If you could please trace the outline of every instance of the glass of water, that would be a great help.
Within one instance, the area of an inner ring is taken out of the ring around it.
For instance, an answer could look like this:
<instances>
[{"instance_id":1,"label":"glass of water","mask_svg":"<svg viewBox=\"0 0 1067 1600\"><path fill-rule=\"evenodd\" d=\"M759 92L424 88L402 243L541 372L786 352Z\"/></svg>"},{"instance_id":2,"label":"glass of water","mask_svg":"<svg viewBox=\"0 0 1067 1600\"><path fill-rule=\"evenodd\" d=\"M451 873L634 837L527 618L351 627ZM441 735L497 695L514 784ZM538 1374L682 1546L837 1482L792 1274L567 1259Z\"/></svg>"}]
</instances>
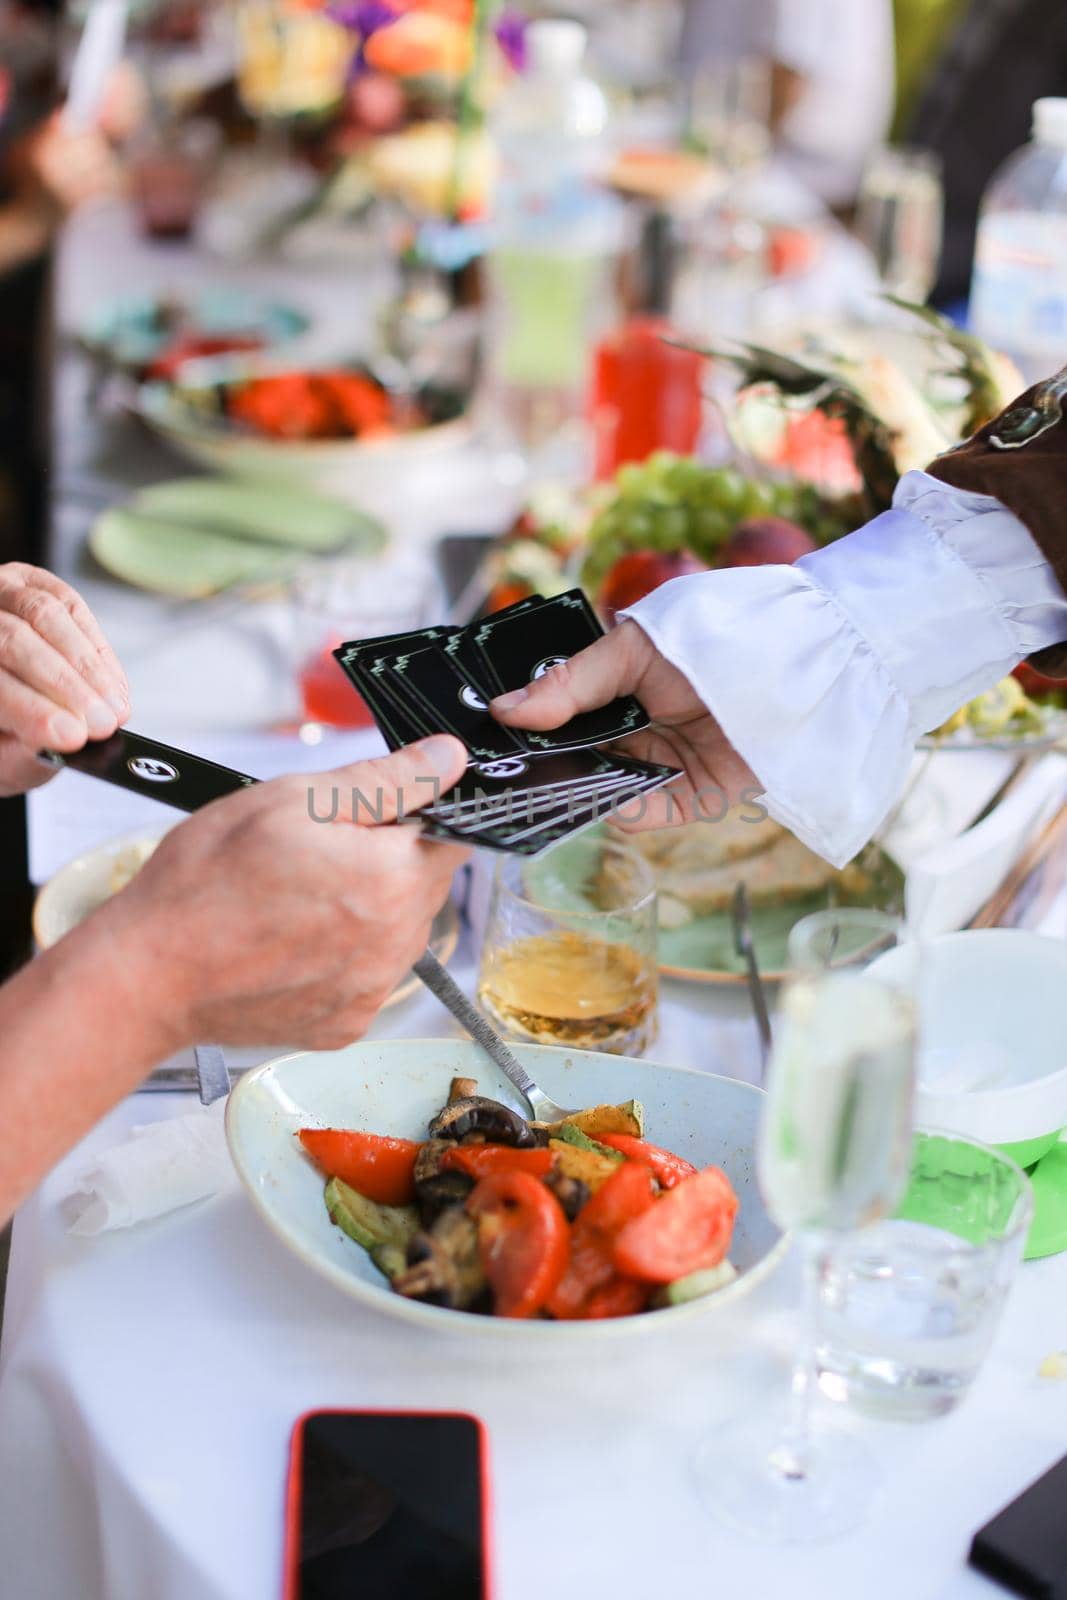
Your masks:
<instances>
[{"instance_id":1,"label":"glass of water","mask_svg":"<svg viewBox=\"0 0 1067 1600\"><path fill-rule=\"evenodd\" d=\"M964 1397L989 1349L1020 1260L1032 1216L1031 1184L1021 1169L1001 1151L960 1136L921 1131L916 1136L908 1186L893 1216L837 1244L824 1261L819 1280L816 1325L816 1367L820 1389L833 1399L847 1401L869 1413L896 1419L921 1419L949 1412Z\"/></svg>"}]
</instances>

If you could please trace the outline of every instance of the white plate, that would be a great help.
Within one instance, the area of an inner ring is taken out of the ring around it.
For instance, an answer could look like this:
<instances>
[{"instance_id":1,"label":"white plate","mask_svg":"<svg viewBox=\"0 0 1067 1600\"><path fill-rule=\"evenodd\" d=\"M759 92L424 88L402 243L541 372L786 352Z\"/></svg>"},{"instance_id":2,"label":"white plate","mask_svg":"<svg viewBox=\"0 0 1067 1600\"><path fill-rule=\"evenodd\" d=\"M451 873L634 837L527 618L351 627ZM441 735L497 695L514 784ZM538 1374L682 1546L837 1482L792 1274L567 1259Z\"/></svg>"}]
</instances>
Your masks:
<instances>
[{"instance_id":1,"label":"white plate","mask_svg":"<svg viewBox=\"0 0 1067 1600\"><path fill-rule=\"evenodd\" d=\"M148 853L149 847L153 849L167 830L159 829L119 837L82 854L59 869L37 895L33 912L33 931L37 948L43 951L51 946L105 902L114 893L113 876L120 857L132 851Z\"/></svg>"},{"instance_id":2,"label":"white plate","mask_svg":"<svg viewBox=\"0 0 1067 1600\"><path fill-rule=\"evenodd\" d=\"M1007 733L984 735L968 725L946 735L931 733L922 736L917 742L917 748L943 752L983 750L1023 754L1048 750L1067 739L1067 712L1053 706L1039 707L1044 720L1043 729L1020 734Z\"/></svg>"},{"instance_id":3,"label":"white plate","mask_svg":"<svg viewBox=\"0 0 1067 1600\"><path fill-rule=\"evenodd\" d=\"M757 1188L754 1149L763 1093L749 1084L705 1073L603 1054L527 1044L512 1047L528 1070L558 1103L577 1107L637 1098L644 1104L648 1137L701 1166L717 1164L727 1171L741 1204L729 1255L740 1275L733 1284L707 1298L667 1310L591 1323L520 1322L443 1309L395 1295L364 1252L330 1223L323 1200L323 1179L300 1147L296 1131L307 1125L345 1126L415 1138L425 1137L426 1124L446 1099L453 1075L475 1076L481 1092L523 1109L510 1085L472 1042L451 1040L390 1040L358 1043L338 1052L289 1055L248 1073L231 1093L225 1119L233 1162L257 1209L280 1238L308 1265L366 1307L441 1331L534 1337L542 1344L628 1332L666 1331L737 1298L768 1273L784 1252L785 1240L767 1214Z\"/></svg>"}]
</instances>

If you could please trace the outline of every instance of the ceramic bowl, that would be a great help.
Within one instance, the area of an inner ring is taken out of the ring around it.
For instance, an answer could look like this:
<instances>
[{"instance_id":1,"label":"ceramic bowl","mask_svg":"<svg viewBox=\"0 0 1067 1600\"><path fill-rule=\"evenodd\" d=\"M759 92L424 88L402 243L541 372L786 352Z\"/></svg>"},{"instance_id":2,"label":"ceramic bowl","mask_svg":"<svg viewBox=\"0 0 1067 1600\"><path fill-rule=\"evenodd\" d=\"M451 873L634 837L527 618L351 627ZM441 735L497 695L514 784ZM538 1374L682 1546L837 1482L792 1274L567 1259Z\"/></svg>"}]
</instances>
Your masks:
<instances>
[{"instance_id":1,"label":"ceramic bowl","mask_svg":"<svg viewBox=\"0 0 1067 1600\"><path fill-rule=\"evenodd\" d=\"M525 1044L512 1047L528 1071L558 1103L577 1107L638 1098L645 1107L647 1136L701 1166L719 1164L727 1173L741 1201L729 1256L740 1276L724 1290L678 1307L594 1323L519 1322L439 1308L395 1295L365 1253L330 1223L323 1200L323 1179L298 1144L297 1129L310 1125L346 1126L415 1138L425 1137L426 1124L446 1099L453 1075L475 1076L480 1092L523 1109L506 1079L472 1042L434 1039L361 1042L338 1052L290 1055L246 1074L231 1094L225 1127L232 1159L253 1203L279 1238L307 1264L364 1307L432 1329L499 1338L526 1336L544 1344L627 1334L662 1332L710 1314L741 1296L770 1271L785 1249L783 1238L766 1211L755 1181L755 1140L764 1093L750 1084L706 1073L610 1055Z\"/></svg>"}]
</instances>

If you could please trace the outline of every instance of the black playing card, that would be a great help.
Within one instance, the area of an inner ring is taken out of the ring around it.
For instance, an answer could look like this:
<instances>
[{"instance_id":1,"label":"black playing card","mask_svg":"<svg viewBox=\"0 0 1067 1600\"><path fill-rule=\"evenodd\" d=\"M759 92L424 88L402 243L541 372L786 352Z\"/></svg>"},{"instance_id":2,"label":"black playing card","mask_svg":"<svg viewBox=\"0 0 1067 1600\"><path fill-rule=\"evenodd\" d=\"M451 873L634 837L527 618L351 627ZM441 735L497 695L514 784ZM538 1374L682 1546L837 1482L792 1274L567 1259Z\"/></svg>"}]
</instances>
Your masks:
<instances>
[{"instance_id":1,"label":"black playing card","mask_svg":"<svg viewBox=\"0 0 1067 1600\"><path fill-rule=\"evenodd\" d=\"M398 702L390 695L388 683L381 677L375 677L371 670L376 658L391 651L416 650L438 640L444 641L454 630L446 626L432 626L423 629L343 643L333 653L340 666L366 702L391 750L425 736L420 722L411 716L402 702Z\"/></svg>"},{"instance_id":2,"label":"black playing card","mask_svg":"<svg viewBox=\"0 0 1067 1600\"><path fill-rule=\"evenodd\" d=\"M396 662L404 658L402 652L398 654L377 655L368 665L368 675L374 691L397 727L406 734L405 743L424 738L441 730L434 715L408 689L396 673Z\"/></svg>"},{"instance_id":3,"label":"black playing card","mask_svg":"<svg viewBox=\"0 0 1067 1600\"><path fill-rule=\"evenodd\" d=\"M592 824L677 776L671 769L590 748L646 726L648 719L636 699L621 699L598 711L583 714L564 728L541 734L506 728L491 716L487 703L494 695L534 680L559 660L567 660L601 635L600 626L580 590L548 600L533 596L464 629L445 627L347 643L334 654L370 706L392 747L444 730L459 737L470 752L471 761L461 781L418 814L426 835L531 855Z\"/></svg>"},{"instance_id":4,"label":"black playing card","mask_svg":"<svg viewBox=\"0 0 1067 1600\"><path fill-rule=\"evenodd\" d=\"M551 768L558 781L531 788L530 777L513 779L513 786L500 793L501 778L495 785L478 784L473 768L449 793L422 814L430 828L440 828L471 843L499 849L526 847L536 840L549 843L606 816L637 797L672 780L677 774L674 769L624 758L605 758L592 751L575 751L530 759L528 772L535 776L544 768ZM575 773L585 768L586 776L575 781ZM597 757L597 770L591 770L590 757Z\"/></svg>"},{"instance_id":5,"label":"black playing card","mask_svg":"<svg viewBox=\"0 0 1067 1600\"><path fill-rule=\"evenodd\" d=\"M578 750L538 756L523 752L493 761L473 764L459 781L435 802L431 810L441 809L443 814L461 809L488 812L494 807L511 800L517 804L519 798L530 792L565 794L570 788L617 776L623 769L621 758L610 757L596 750Z\"/></svg>"},{"instance_id":6,"label":"black playing card","mask_svg":"<svg viewBox=\"0 0 1067 1600\"><path fill-rule=\"evenodd\" d=\"M613 796L589 802L569 800L550 812L537 815L531 822L519 815L506 822L480 827L454 826L429 817L424 824L424 831L431 837L438 837L494 850L531 856L540 854L562 840L602 821L616 808L668 782L678 774L665 768L662 773L624 785Z\"/></svg>"},{"instance_id":7,"label":"black playing card","mask_svg":"<svg viewBox=\"0 0 1067 1600\"><path fill-rule=\"evenodd\" d=\"M603 632L582 591L573 590L516 613L489 617L469 631L471 645L452 639L448 648L459 653L465 671L476 683L479 677L478 658L481 662L481 676L490 682L491 696L531 684L557 664L567 661L601 636ZM638 701L628 695L596 710L582 713L558 729L539 732L524 730L523 736L532 750L559 751L610 742L647 726L650 720Z\"/></svg>"},{"instance_id":8,"label":"black playing card","mask_svg":"<svg viewBox=\"0 0 1067 1600\"><path fill-rule=\"evenodd\" d=\"M456 734L465 743L473 760L490 762L515 755L523 750L522 742L489 714L486 701L476 687L465 678L439 645L431 646L394 659L389 686L394 693L403 687L424 706L436 729Z\"/></svg>"},{"instance_id":9,"label":"black playing card","mask_svg":"<svg viewBox=\"0 0 1067 1600\"><path fill-rule=\"evenodd\" d=\"M65 766L188 812L194 811L212 801L257 783L255 778L124 729L120 729L106 740L90 742L74 754L40 753L56 766Z\"/></svg>"}]
</instances>

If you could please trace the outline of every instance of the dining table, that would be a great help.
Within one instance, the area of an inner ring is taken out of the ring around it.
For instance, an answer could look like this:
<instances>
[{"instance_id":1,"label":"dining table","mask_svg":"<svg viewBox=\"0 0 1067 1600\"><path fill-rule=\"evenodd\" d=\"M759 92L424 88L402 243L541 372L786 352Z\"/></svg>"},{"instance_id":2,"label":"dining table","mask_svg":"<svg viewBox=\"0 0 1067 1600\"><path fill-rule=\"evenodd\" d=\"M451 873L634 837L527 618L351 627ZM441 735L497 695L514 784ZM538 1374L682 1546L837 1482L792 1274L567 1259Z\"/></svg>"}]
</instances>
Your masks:
<instances>
[{"instance_id":1,"label":"dining table","mask_svg":"<svg viewBox=\"0 0 1067 1600\"><path fill-rule=\"evenodd\" d=\"M799 1272L791 1257L750 1291L677 1325L648 1316L621 1336L554 1347L544 1328L506 1340L406 1323L348 1297L289 1252L258 1215L234 1175L214 1195L153 1221L84 1239L68 1231L70 1190L95 1153L124 1140L136 1126L191 1113L195 1094L136 1093L114 1108L23 1205L14 1222L0 1358L0 1594L13 1600L273 1600L281 1594L288 1447L295 1420L312 1408L468 1411L484 1420L488 1435L494 1581L497 1600L645 1600L666 1595L749 1595L786 1600L985 1600L998 1590L966 1564L972 1533L1065 1452L1067 1384L1040 1374L1043 1358L1067 1345L1067 1255L1024 1263L973 1391L955 1411L933 1422L875 1421L819 1397L816 1412L865 1442L881 1469L882 1493L862 1527L831 1542L777 1549L727 1532L698 1496L693 1458L710 1428L787 1394L791 1357L801 1333ZM93 371L73 337L100 295L229 281L306 306L313 317L307 350L366 338L379 285L368 284L366 264L222 263L194 242L148 244L118 203L73 219L56 261L51 565L83 591L130 670L135 729L260 776L337 765L382 750L374 729L327 732L310 744L293 732L292 680L272 607L177 603L123 586L93 565L84 542L93 517L143 484L188 471L122 407L99 403ZM761 1051L743 987L663 980L654 1059L758 1082ZM30 798L31 875L41 884L64 862L107 839L178 820L167 807L66 771ZM490 477L474 443L440 484L398 506L391 559L428 568L441 533L503 527L516 489ZM941 826L959 828L1003 779L1004 763L977 753L969 764L936 757ZM455 1024L421 988L379 1013L371 1038L454 1038ZM467 994L476 986L479 924L469 874L456 883L461 935L449 968ZM1046 909L1042 932L1067 933L1067 898ZM241 1070L278 1051L235 1052Z\"/></svg>"}]
</instances>

